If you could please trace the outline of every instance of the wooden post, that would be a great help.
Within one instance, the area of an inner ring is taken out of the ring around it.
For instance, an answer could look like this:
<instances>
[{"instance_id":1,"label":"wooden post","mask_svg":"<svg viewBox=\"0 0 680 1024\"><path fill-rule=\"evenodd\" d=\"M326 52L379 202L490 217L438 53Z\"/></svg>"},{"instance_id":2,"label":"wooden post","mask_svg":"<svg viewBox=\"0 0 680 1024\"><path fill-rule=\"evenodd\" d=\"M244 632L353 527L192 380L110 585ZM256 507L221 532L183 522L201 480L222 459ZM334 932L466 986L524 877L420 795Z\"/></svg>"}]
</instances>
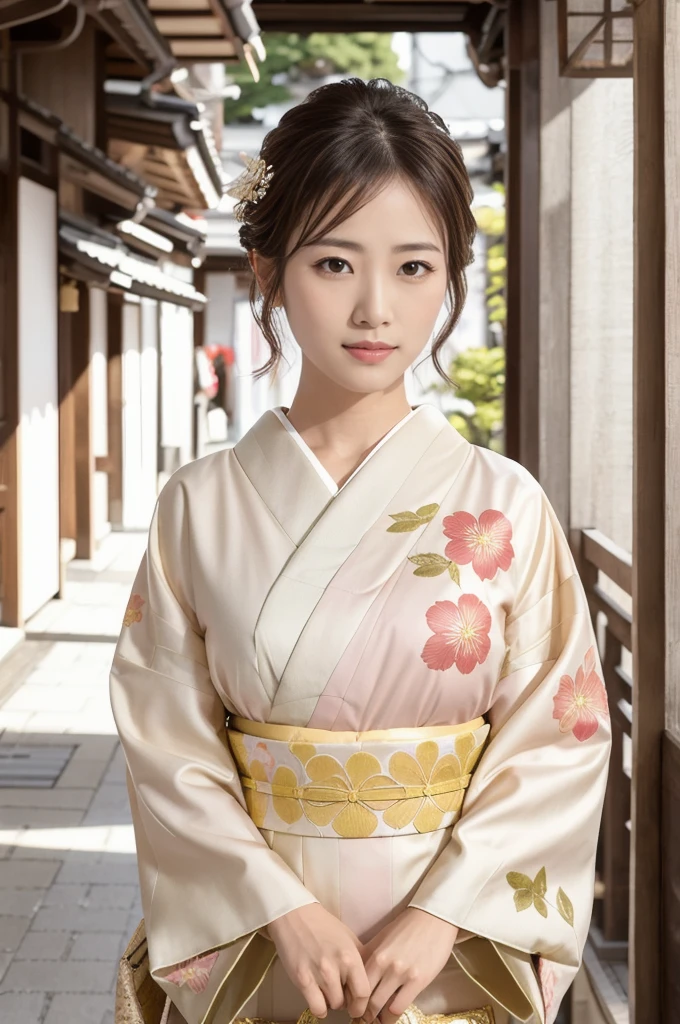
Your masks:
<instances>
[{"instance_id":1,"label":"wooden post","mask_svg":"<svg viewBox=\"0 0 680 1024\"><path fill-rule=\"evenodd\" d=\"M634 375L633 536L633 728L632 821L629 1003L631 1024L648 1024L661 1018L661 750L665 704L665 589L666 570L664 473L666 456L665 405L665 228L664 123L664 0L643 0L635 9L635 67L634 72L635 152L634 234L635 248Z\"/></svg>"},{"instance_id":2,"label":"wooden post","mask_svg":"<svg viewBox=\"0 0 680 1024\"><path fill-rule=\"evenodd\" d=\"M524 0L508 5L507 134L508 138L507 187L507 303L505 429L505 450L507 455L520 462L538 478L539 472L539 232L540 188L540 28L541 6L537 0Z\"/></svg>"},{"instance_id":3,"label":"wooden post","mask_svg":"<svg viewBox=\"0 0 680 1024\"><path fill-rule=\"evenodd\" d=\"M121 525L123 512L123 447L122 414L123 401L122 386L122 340L123 296L118 293L108 293L108 323L107 328L108 350L108 456L106 463L108 474L108 488L109 518L112 525Z\"/></svg>"},{"instance_id":4,"label":"wooden post","mask_svg":"<svg viewBox=\"0 0 680 1024\"><path fill-rule=\"evenodd\" d=\"M677 1015L680 1002L680 979L678 969L680 961L680 608L680 91L680 7L677 2L665 1L664 99L665 127L665 269L666 401L665 412L666 440L665 491L666 539L666 735L662 765L665 789L662 856L663 898L663 980L665 1018L670 1021Z\"/></svg>"},{"instance_id":5,"label":"wooden post","mask_svg":"<svg viewBox=\"0 0 680 1024\"><path fill-rule=\"evenodd\" d=\"M601 928L605 942L625 942L628 936L629 916L629 890L630 848L626 825L630 811L630 794L624 784L627 780L624 774L624 739L629 727L619 705L620 698L629 699L630 693L621 694L623 688L617 670L621 660L622 644L608 626L605 632L605 648L603 662L603 671L611 709L612 731L612 750L609 776L603 812L602 830L603 850L603 877L605 893Z\"/></svg>"},{"instance_id":6,"label":"wooden post","mask_svg":"<svg viewBox=\"0 0 680 1024\"><path fill-rule=\"evenodd\" d=\"M18 202L19 146L18 111L16 101L16 66L10 52L9 31L2 33L3 58L0 62L0 84L8 91L7 110L7 147L9 159L6 173L0 171L0 293L2 316L0 339L0 581L1 623L5 626L23 626L21 615L21 579L19 561L20 521L20 503L18 469L20 443L18 365Z\"/></svg>"},{"instance_id":7,"label":"wooden post","mask_svg":"<svg viewBox=\"0 0 680 1024\"><path fill-rule=\"evenodd\" d=\"M571 444L571 388L567 386L571 373L571 238L572 234L571 157L572 116L571 105L574 93L572 81L559 76L557 18L556 3L543 4L541 8L541 64L540 97L541 132L540 161L540 211L539 348L540 354L539 377L539 478L565 531L570 526Z\"/></svg>"},{"instance_id":8,"label":"wooden post","mask_svg":"<svg viewBox=\"0 0 680 1024\"><path fill-rule=\"evenodd\" d=\"M58 316L58 387L59 409L59 503L60 538L63 547L64 539L69 539L72 543L76 536L76 505L75 460L76 432L74 413L72 350L72 337L74 326L74 318L79 314L60 310Z\"/></svg>"},{"instance_id":9,"label":"wooden post","mask_svg":"<svg viewBox=\"0 0 680 1024\"><path fill-rule=\"evenodd\" d=\"M95 543L94 530L94 461L92 435L90 336L90 291L86 283L79 286L79 310L74 319L72 337L72 368L75 440L76 558L91 559L94 554Z\"/></svg>"},{"instance_id":10,"label":"wooden post","mask_svg":"<svg viewBox=\"0 0 680 1024\"><path fill-rule=\"evenodd\" d=\"M666 727L680 741L680 6L667 0L665 14L665 210L666 254L665 276L666 294L666 375L667 383L666 406L666 506L667 590L666 594L667 632L667 698Z\"/></svg>"}]
</instances>

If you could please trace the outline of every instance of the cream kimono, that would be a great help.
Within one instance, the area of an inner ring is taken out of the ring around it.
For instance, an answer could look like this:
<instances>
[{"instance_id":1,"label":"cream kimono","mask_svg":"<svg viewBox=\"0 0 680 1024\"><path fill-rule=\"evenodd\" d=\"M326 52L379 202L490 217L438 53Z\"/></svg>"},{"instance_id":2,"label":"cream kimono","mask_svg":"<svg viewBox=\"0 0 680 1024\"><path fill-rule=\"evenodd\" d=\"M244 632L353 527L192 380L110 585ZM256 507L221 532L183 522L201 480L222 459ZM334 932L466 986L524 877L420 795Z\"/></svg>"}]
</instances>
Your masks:
<instances>
[{"instance_id":1,"label":"cream kimono","mask_svg":"<svg viewBox=\"0 0 680 1024\"><path fill-rule=\"evenodd\" d=\"M169 998L176 1018L192 1024L225 1024L243 1015L294 1021L306 1007L276 958L275 946L258 930L290 910L318 900L366 941L407 905L419 907L460 927L450 963L416 1001L423 1011L450 1013L493 1005L497 1018L550 1024L580 962L592 909L595 853L610 745L607 702L586 601L565 537L539 484L517 463L466 442L437 409L423 404L398 424L335 494L303 443L272 410L265 412L233 449L207 456L176 471L159 498L113 662L110 697L125 754L152 974Z\"/></svg>"}]
</instances>

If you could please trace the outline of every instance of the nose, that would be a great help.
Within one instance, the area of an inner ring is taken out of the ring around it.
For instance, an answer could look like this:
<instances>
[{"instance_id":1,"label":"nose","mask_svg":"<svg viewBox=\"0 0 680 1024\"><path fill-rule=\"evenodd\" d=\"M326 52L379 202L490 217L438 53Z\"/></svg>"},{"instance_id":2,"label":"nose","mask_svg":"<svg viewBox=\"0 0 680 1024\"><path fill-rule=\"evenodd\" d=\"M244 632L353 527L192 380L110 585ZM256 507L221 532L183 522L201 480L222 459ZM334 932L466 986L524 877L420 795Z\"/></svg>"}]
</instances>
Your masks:
<instances>
[{"instance_id":1,"label":"nose","mask_svg":"<svg viewBox=\"0 0 680 1024\"><path fill-rule=\"evenodd\" d=\"M352 318L353 323L357 326L366 327L374 329L391 323L393 314L389 285L383 274L376 268L372 273L362 274L358 281L358 286Z\"/></svg>"}]
</instances>

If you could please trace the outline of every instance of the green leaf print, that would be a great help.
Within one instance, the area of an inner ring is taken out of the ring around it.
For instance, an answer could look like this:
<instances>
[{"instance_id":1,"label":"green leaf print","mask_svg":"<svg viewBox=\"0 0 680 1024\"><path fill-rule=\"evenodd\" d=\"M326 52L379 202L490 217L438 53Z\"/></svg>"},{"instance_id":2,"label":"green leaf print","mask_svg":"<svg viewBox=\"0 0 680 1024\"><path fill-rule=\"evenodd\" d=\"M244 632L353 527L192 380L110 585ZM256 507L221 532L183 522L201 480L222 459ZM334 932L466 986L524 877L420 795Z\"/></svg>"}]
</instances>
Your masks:
<instances>
[{"instance_id":1,"label":"green leaf print","mask_svg":"<svg viewBox=\"0 0 680 1024\"><path fill-rule=\"evenodd\" d=\"M458 565L454 562L450 560L448 568L451 578L460 588L460 570Z\"/></svg>"},{"instance_id":2,"label":"green leaf print","mask_svg":"<svg viewBox=\"0 0 680 1024\"><path fill-rule=\"evenodd\" d=\"M560 887L557 894L557 909L565 921L573 927L574 923L574 910L573 905L564 891Z\"/></svg>"},{"instance_id":3,"label":"green leaf print","mask_svg":"<svg viewBox=\"0 0 680 1024\"><path fill-rule=\"evenodd\" d=\"M406 511L389 514L390 518L396 521L387 528L387 532L400 533L413 531L430 522L436 514L439 508L438 503L429 503L418 508L416 512Z\"/></svg>"},{"instance_id":4,"label":"green leaf print","mask_svg":"<svg viewBox=\"0 0 680 1024\"><path fill-rule=\"evenodd\" d=\"M449 566L449 560L445 556L434 553L424 553L411 556L407 559L417 566L413 575L421 577L434 577L446 572Z\"/></svg>"},{"instance_id":5,"label":"green leaf print","mask_svg":"<svg viewBox=\"0 0 680 1024\"><path fill-rule=\"evenodd\" d=\"M421 519L425 519L429 521L433 518L439 509L439 505L436 503L432 503L421 506L417 509L416 513Z\"/></svg>"},{"instance_id":6,"label":"green leaf print","mask_svg":"<svg viewBox=\"0 0 680 1024\"><path fill-rule=\"evenodd\" d=\"M556 909L564 920L573 928L574 924L574 911L572 903L562 888L558 888L556 899L556 906L546 899L547 887L547 879L546 870L543 866L538 872L533 880L526 874L514 871L506 873L506 879L511 888L515 890L513 899L517 912L521 912L533 907L544 918L548 918L548 907Z\"/></svg>"},{"instance_id":7,"label":"green leaf print","mask_svg":"<svg viewBox=\"0 0 680 1024\"><path fill-rule=\"evenodd\" d=\"M545 867L541 868L533 882L533 891L539 896L545 896L547 889L547 881Z\"/></svg>"}]
</instances>

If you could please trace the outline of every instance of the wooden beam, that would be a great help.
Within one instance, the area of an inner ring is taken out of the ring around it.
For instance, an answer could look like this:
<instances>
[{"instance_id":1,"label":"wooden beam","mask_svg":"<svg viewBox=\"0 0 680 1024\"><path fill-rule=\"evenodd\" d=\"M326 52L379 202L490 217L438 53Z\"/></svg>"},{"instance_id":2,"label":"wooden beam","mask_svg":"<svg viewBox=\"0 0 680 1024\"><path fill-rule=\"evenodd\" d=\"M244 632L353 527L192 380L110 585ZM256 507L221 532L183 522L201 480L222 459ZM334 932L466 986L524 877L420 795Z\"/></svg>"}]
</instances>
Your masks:
<instances>
[{"instance_id":1,"label":"wooden beam","mask_svg":"<svg viewBox=\"0 0 680 1024\"><path fill-rule=\"evenodd\" d=\"M180 38L214 36L221 38L221 21L213 15L194 15L182 15L159 16L155 18L157 29L167 38Z\"/></svg>"},{"instance_id":2,"label":"wooden beam","mask_svg":"<svg viewBox=\"0 0 680 1024\"><path fill-rule=\"evenodd\" d=\"M146 160L143 166L143 176L153 184L164 189L178 186L180 182L177 176L164 164L156 164Z\"/></svg>"},{"instance_id":3,"label":"wooden beam","mask_svg":"<svg viewBox=\"0 0 680 1024\"><path fill-rule=\"evenodd\" d=\"M457 31L467 16L468 3L433 3L426 0L416 3L383 2L373 3L329 2L325 0L315 3L274 3L255 1L253 11L262 30L289 31L352 31L356 30L383 31L390 29L408 31Z\"/></svg>"},{"instance_id":4,"label":"wooden beam","mask_svg":"<svg viewBox=\"0 0 680 1024\"><path fill-rule=\"evenodd\" d=\"M196 206L197 202L195 197L187 191L178 186L173 188L170 184L161 180L157 179L152 175L148 175L148 179L152 183L159 189L159 193L156 197L156 201L157 205L161 205L163 201L170 202L176 204L192 205Z\"/></svg>"},{"instance_id":5,"label":"wooden beam","mask_svg":"<svg viewBox=\"0 0 680 1024\"><path fill-rule=\"evenodd\" d=\"M40 22L52 15L56 14L68 5L69 0L13 0L6 0L0 7L0 30L7 30L14 26L24 25L33 22Z\"/></svg>"},{"instance_id":6,"label":"wooden beam","mask_svg":"<svg viewBox=\"0 0 680 1024\"><path fill-rule=\"evenodd\" d=\"M155 15L160 12L172 12L174 13L188 11L207 11L211 8L208 0L148 0L148 7Z\"/></svg>"},{"instance_id":7,"label":"wooden beam","mask_svg":"<svg viewBox=\"0 0 680 1024\"><path fill-rule=\"evenodd\" d=\"M127 142L125 140L113 138L108 142L107 153L111 158L129 170L138 173L139 169L142 165L146 156L147 150L147 146L143 144L135 144Z\"/></svg>"},{"instance_id":8,"label":"wooden beam","mask_svg":"<svg viewBox=\"0 0 680 1024\"><path fill-rule=\"evenodd\" d=\"M139 192L124 187L124 185L99 172L86 164L73 155L62 152L59 157L60 180L68 181L82 189L100 196L129 210L134 211L139 201Z\"/></svg>"},{"instance_id":9,"label":"wooden beam","mask_svg":"<svg viewBox=\"0 0 680 1024\"><path fill-rule=\"evenodd\" d=\"M584 529L583 533L582 548L584 557L592 563L628 595L632 594L632 559L630 554L599 531L594 529Z\"/></svg>"},{"instance_id":10,"label":"wooden beam","mask_svg":"<svg viewBox=\"0 0 680 1024\"><path fill-rule=\"evenodd\" d=\"M664 483L666 443L663 411L665 407L665 303L664 52L664 0L647 0L635 6L634 134L634 281L633 414L634 436L633 471L633 735L631 893L629 1000L631 1024L646 1024L661 1019L661 749L665 710L665 550Z\"/></svg>"},{"instance_id":11,"label":"wooden beam","mask_svg":"<svg viewBox=\"0 0 680 1024\"><path fill-rule=\"evenodd\" d=\"M208 0L212 14L219 24L221 33L226 41L232 42L232 48L235 53L235 48L234 44L235 36L233 26L224 5L221 0Z\"/></svg>"},{"instance_id":12,"label":"wooden beam","mask_svg":"<svg viewBox=\"0 0 680 1024\"><path fill-rule=\"evenodd\" d=\"M107 59L104 65L107 78L143 78L145 73L145 69L139 65L131 61L120 61L116 59L112 60ZM103 117L101 122L105 123Z\"/></svg>"},{"instance_id":13,"label":"wooden beam","mask_svg":"<svg viewBox=\"0 0 680 1024\"><path fill-rule=\"evenodd\" d=\"M170 41L171 51L176 58L193 59L198 62L208 61L214 58L222 58L235 56L236 50L235 45L228 40L216 37L212 39L174 39Z\"/></svg>"},{"instance_id":14,"label":"wooden beam","mask_svg":"<svg viewBox=\"0 0 680 1024\"><path fill-rule=\"evenodd\" d=\"M172 147L177 145L171 126L165 123L133 118L125 118L116 114L108 113L107 118L107 125L108 137L132 145L136 144L148 147L154 145L163 148Z\"/></svg>"}]
</instances>

